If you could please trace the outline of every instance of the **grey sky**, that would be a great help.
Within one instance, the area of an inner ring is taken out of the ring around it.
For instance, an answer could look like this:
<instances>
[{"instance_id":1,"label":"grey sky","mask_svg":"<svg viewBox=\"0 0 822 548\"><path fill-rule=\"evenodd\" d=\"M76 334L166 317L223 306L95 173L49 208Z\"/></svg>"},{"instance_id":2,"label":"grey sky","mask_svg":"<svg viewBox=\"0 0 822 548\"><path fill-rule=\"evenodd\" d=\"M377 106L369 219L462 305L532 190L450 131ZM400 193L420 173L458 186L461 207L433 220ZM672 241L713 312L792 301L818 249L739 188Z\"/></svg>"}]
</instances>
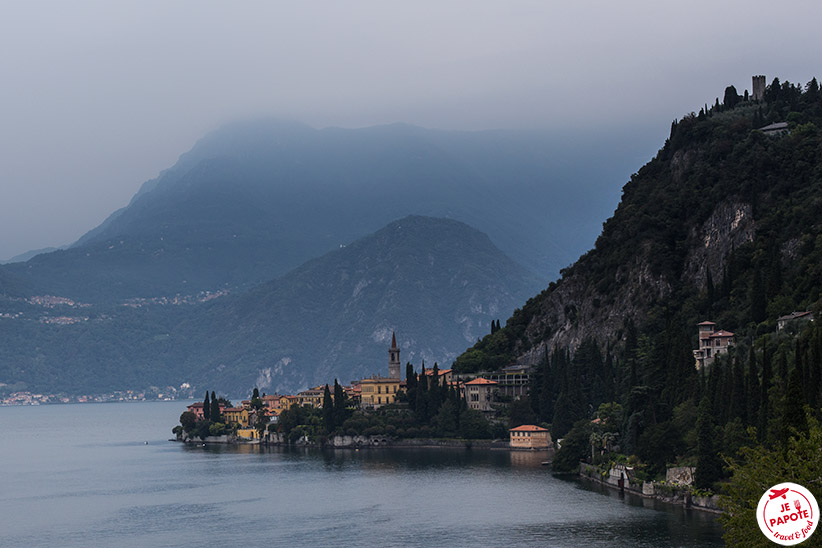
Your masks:
<instances>
[{"instance_id":1,"label":"grey sky","mask_svg":"<svg viewBox=\"0 0 822 548\"><path fill-rule=\"evenodd\" d=\"M144 1L5 2L0 9L0 121L0 259L34 248L69 243L127 202L142 182L170 165L206 131L234 117L265 114L301 120L317 127L332 125L353 127L401 121L434 128L464 129L540 127L585 133L624 132L661 145L671 120L719 96L727 85L749 90L751 74L804 83L819 72L819 24L822 8L818 0L770 2L758 1L495 1L395 2L391 1L261 2ZM637 159L637 169L654 152Z\"/></svg>"}]
</instances>

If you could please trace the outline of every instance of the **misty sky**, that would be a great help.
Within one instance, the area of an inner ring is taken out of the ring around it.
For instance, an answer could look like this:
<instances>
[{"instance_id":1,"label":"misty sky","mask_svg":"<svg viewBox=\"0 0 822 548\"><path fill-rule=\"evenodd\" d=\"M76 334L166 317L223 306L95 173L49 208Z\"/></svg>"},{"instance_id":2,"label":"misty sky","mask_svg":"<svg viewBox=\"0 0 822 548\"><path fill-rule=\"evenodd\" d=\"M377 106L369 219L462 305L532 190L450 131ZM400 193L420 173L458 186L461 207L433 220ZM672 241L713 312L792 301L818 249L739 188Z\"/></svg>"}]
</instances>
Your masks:
<instances>
[{"instance_id":1,"label":"misty sky","mask_svg":"<svg viewBox=\"0 0 822 548\"><path fill-rule=\"evenodd\" d=\"M444 129L541 128L574 133L582 145L586 134L614 133L643 144L637 151L637 170L662 144L672 120L713 100L731 83L742 93L754 73L802 83L822 74L819 68L821 4L817 1L624 1L620 2L480 0L432 2L353 1L265 2L141 1L6 2L0 8L0 260L33 248L69 244L129 200L140 184L170 165L202 135L227 120L261 114L300 120L315 126L357 127L398 121Z\"/></svg>"}]
</instances>

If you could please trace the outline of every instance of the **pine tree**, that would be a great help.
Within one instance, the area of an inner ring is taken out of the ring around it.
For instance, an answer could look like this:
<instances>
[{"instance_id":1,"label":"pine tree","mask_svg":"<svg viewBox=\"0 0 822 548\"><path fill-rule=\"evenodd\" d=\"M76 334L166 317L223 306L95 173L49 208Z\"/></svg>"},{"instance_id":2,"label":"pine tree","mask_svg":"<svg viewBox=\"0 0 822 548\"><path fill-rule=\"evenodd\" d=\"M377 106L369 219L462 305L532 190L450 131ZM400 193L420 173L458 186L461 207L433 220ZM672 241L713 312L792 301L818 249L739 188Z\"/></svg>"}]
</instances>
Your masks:
<instances>
[{"instance_id":1,"label":"pine tree","mask_svg":"<svg viewBox=\"0 0 822 548\"><path fill-rule=\"evenodd\" d=\"M203 403L203 416L205 420L210 420L211 414L211 407L209 395L209 391L206 391Z\"/></svg>"}]
</instances>

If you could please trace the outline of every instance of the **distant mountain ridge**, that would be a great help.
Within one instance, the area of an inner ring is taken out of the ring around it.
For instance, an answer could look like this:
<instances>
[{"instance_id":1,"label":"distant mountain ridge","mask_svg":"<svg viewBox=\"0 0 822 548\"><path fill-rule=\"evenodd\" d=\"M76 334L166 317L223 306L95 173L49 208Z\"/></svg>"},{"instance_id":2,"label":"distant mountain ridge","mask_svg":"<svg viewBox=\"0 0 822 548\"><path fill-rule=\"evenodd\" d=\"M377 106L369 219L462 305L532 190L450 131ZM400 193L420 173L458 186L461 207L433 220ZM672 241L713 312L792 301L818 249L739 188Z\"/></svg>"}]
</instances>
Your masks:
<instances>
[{"instance_id":1,"label":"distant mountain ridge","mask_svg":"<svg viewBox=\"0 0 822 548\"><path fill-rule=\"evenodd\" d=\"M603 211L607 211L608 193L590 191L603 186L596 162L583 164L582 174L572 174L568 161L569 152L563 138L536 132L444 132L399 124L354 130L331 128L318 130L296 123L266 120L231 124L203 138L173 166L142 186L128 206L117 211L68 249L37 256L25 263L2 266L18 287L95 302L252 286L280 275L314 257L374 231L394 219L410 214L454 218L486 231L503 250L546 281L574 259L595 234Z\"/></svg>"},{"instance_id":2,"label":"distant mountain ridge","mask_svg":"<svg viewBox=\"0 0 822 548\"><path fill-rule=\"evenodd\" d=\"M390 334L396 329L405 360L446 363L490 330L490 321L508 315L543 283L496 248L486 235L458 221L412 215L390 223L379 231L312 260L281 277L247 291L200 304L134 303L130 306L70 304L48 308L15 298L0 299L0 325L5 343L0 347L0 383L17 386L20 382L42 391L96 392L149 386L178 386L183 382L216 387L233 393L244 392L254 385L269 392L300 389L319 383L384 373Z\"/></svg>"}]
</instances>

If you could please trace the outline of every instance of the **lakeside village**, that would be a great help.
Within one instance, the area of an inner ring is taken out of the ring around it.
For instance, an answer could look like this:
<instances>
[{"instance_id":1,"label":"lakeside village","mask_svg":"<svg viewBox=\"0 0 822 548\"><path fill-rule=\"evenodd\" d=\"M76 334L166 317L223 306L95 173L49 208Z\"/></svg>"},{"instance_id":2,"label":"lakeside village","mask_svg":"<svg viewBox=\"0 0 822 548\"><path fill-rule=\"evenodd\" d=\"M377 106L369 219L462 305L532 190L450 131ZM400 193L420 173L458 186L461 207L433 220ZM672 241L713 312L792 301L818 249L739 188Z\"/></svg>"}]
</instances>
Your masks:
<instances>
[{"instance_id":1,"label":"lakeside village","mask_svg":"<svg viewBox=\"0 0 822 548\"><path fill-rule=\"evenodd\" d=\"M95 394L40 393L22 389L11 385L0 383L0 392L6 392L0 396L0 406L30 406L56 404L85 403L107 403L186 400L194 397L193 388L189 383L184 383L178 387L169 386L163 387L150 387L140 390L124 390Z\"/></svg>"},{"instance_id":2,"label":"lakeside village","mask_svg":"<svg viewBox=\"0 0 822 548\"><path fill-rule=\"evenodd\" d=\"M411 363L406 364L405 379L400 379L400 360L396 337L392 335L388 377L376 375L344 387L337 383L318 386L294 395L260 395L255 388L251 399L236 407L213 392L202 401L191 405L180 417L180 424L173 429L177 441L196 443L250 443L280 445L287 444L344 447L391 445L479 447L548 452L555 472L573 474L622 492L711 512L719 512L719 495L695 486L696 465L687 461L652 472L635 456L621 454L620 429L625 417L620 403L603 403L590 415L588 427L553 442L549 424L538 422L530 406L530 383L540 372L525 365L512 365L497 371L461 374L445 368L415 371ZM697 325L697 348L693 350L694 368L703 371L735 346L733 333L720 329L714 322L704 321ZM791 313L778 319L777 332L797 332L805 323L814 321L813 311Z\"/></svg>"},{"instance_id":3,"label":"lakeside village","mask_svg":"<svg viewBox=\"0 0 822 548\"><path fill-rule=\"evenodd\" d=\"M548 425L526 424L521 421L520 398L527 394L530 368L517 365L493 372L470 374L456 374L450 369L426 369L424 363L418 373L409 362L405 368L405 379L401 377L400 350L392 333L387 377L377 374L342 387L335 379L333 385L322 385L291 395L261 395L256 387L250 399L235 407L226 399L206 392L204 400L190 405L180 417L180 424L172 429L177 441L196 443L229 443L331 445L335 447L377 446L393 443L475 446L529 450L554 451Z\"/></svg>"}]
</instances>

